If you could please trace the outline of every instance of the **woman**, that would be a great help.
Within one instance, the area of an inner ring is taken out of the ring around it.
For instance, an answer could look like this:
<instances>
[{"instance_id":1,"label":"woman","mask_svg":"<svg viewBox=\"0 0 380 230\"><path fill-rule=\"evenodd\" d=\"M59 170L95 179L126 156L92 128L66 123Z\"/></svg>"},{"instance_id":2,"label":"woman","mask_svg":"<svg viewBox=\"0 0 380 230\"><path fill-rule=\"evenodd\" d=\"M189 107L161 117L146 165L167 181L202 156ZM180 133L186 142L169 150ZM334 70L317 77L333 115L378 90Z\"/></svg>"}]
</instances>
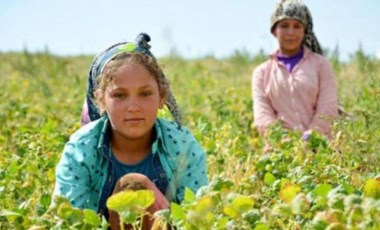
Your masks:
<instances>
[{"instance_id":1,"label":"woman","mask_svg":"<svg viewBox=\"0 0 380 230\"><path fill-rule=\"evenodd\" d=\"M337 87L332 68L326 58L322 56L322 51L318 41L313 31L313 24L311 15L306 5L300 1L294 0L284 0L278 2L271 18L271 32L277 40L279 46L277 51L272 54L268 60L260 65L254 70L252 78L252 84L254 107L254 123L261 134L265 134L267 128L278 120L284 128L302 131L304 139L308 139L308 137L313 130L331 137L331 128L333 119L338 115L337 94Z\"/></svg>"}]
</instances>

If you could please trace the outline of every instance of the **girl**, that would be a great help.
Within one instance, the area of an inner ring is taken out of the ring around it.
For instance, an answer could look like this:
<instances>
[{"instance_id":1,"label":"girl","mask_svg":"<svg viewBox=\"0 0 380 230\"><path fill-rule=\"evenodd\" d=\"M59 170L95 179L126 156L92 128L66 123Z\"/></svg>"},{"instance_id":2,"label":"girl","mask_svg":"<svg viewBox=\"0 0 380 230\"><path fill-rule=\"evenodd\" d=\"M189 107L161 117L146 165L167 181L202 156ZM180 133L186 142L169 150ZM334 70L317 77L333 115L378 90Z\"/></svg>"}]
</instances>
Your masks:
<instances>
[{"instance_id":1,"label":"girl","mask_svg":"<svg viewBox=\"0 0 380 230\"><path fill-rule=\"evenodd\" d=\"M278 2L271 18L271 32L277 39L279 46L278 50L264 63L260 65L254 70L252 78L252 85L254 105L254 122L260 133L264 134L268 126L278 120L284 128L302 131L304 139L308 139L309 134L314 130L331 137L331 124L333 119L338 115L337 92L337 88L332 69L327 59L322 56L322 51L317 39L313 32L313 27L312 18L307 6L303 4L300 0L283 0Z\"/></svg>"},{"instance_id":2,"label":"girl","mask_svg":"<svg viewBox=\"0 0 380 230\"><path fill-rule=\"evenodd\" d=\"M202 186L207 184L205 153L188 129L181 125L180 114L166 78L149 49L149 36L145 34L140 34L137 39L137 43L118 43L105 50L94 59L90 72L87 100L88 108L88 117L94 121L85 125L72 135L69 141L65 146L64 152L56 169L56 180L54 194L67 197L75 207L92 209L107 216L106 203L107 198L115 192L125 189L151 189L155 194L156 202L147 210L152 213L158 210L168 208L170 202L182 202L185 186L195 192ZM171 122L157 117L157 112L166 104L177 122ZM111 212L110 217L111 227L115 214Z\"/></svg>"}]
</instances>

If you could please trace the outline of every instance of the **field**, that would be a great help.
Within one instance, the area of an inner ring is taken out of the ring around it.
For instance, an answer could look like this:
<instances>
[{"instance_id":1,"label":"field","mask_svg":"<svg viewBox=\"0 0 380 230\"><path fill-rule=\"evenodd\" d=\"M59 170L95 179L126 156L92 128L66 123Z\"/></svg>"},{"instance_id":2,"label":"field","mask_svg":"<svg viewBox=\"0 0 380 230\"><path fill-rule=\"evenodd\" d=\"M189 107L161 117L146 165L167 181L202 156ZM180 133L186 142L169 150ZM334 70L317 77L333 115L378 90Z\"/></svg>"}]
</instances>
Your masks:
<instances>
[{"instance_id":1,"label":"field","mask_svg":"<svg viewBox=\"0 0 380 230\"><path fill-rule=\"evenodd\" d=\"M187 191L185 201L180 205L172 205L171 213L163 212L159 214L163 223L168 222L182 229L380 229L380 61L368 56L359 50L345 63L330 55L339 86L339 102L350 116L343 116L334 124L334 139L329 142L315 133L309 142L301 141L299 133L286 131L277 126L272 128L268 140L273 146L272 150L264 152L265 141L252 126L251 73L254 67L265 58L261 53L254 56L240 50L226 59L207 57L197 60L188 60L175 56L160 59L183 112L184 124L191 129L207 153L209 185L195 195ZM0 53L0 229L89 229L106 228L106 222L89 210L81 211L73 208L64 200L57 200L57 207L49 208L54 182L54 170L64 145L72 133L79 128L80 113L85 93L87 73L92 57L83 56L71 57L55 57L48 52L33 54L26 52L20 53ZM160 115L170 117L165 110Z\"/></svg>"}]
</instances>

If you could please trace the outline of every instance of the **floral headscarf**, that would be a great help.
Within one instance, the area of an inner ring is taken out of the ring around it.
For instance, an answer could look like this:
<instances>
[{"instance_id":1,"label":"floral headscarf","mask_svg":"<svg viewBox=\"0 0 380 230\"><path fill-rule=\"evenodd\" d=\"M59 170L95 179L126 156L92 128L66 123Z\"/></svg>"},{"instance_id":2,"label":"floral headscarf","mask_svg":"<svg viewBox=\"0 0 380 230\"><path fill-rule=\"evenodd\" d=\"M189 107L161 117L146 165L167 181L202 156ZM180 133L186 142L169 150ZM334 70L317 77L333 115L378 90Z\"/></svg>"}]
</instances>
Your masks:
<instances>
[{"instance_id":1,"label":"floral headscarf","mask_svg":"<svg viewBox=\"0 0 380 230\"><path fill-rule=\"evenodd\" d=\"M322 49L313 31L313 23L311 14L309 10L305 4L300 0L279 0L276 5L275 9L271 17L271 32L273 33L274 28L276 24L280 21L284 19L295 19L299 21L303 24L305 31L305 36L303 41L303 45L304 45L312 51L322 55L323 53Z\"/></svg>"}]
</instances>

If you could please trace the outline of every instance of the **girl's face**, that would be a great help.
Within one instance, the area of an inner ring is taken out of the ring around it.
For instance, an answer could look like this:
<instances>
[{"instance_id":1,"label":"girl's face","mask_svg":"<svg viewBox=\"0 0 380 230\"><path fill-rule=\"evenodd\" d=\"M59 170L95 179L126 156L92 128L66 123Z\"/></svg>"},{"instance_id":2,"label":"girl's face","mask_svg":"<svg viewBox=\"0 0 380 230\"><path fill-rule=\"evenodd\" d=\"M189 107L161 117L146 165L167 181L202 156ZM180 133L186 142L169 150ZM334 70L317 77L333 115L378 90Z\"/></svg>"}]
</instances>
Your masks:
<instances>
[{"instance_id":1,"label":"girl's face","mask_svg":"<svg viewBox=\"0 0 380 230\"><path fill-rule=\"evenodd\" d=\"M298 53L298 52L301 48L301 46L304 36L304 29L303 25L300 21L293 19L285 19L278 22L273 32L279 43L280 49L281 54L292 56Z\"/></svg>"},{"instance_id":2,"label":"girl's face","mask_svg":"<svg viewBox=\"0 0 380 230\"><path fill-rule=\"evenodd\" d=\"M158 109L163 107L164 101L159 92L158 84L154 77L141 64L133 63L124 63L117 71L115 76L106 88L103 96L101 100L108 115L115 138L119 138L127 140L145 140L151 137L151 131L157 117Z\"/></svg>"}]
</instances>

